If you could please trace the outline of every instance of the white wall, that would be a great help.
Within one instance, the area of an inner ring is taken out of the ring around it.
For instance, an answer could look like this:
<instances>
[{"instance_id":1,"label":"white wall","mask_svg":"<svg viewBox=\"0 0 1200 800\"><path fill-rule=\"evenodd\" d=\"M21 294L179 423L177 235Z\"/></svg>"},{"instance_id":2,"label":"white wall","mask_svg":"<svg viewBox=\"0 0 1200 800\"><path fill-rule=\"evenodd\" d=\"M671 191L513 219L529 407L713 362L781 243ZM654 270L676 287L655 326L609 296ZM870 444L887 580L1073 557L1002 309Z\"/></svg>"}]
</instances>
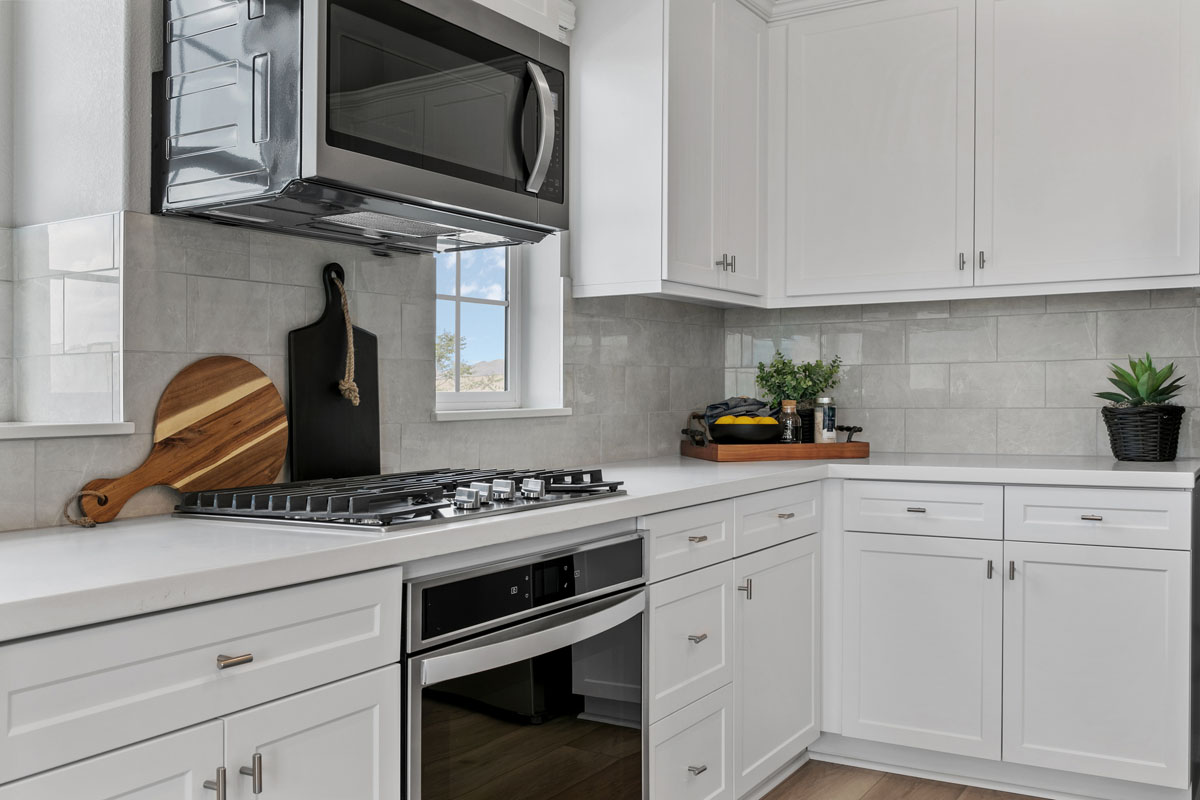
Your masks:
<instances>
[{"instance_id":1,"label":"white wall","mask_svg":"<svg viewBox=\"0 0 1200 800\"><path fill-rule=\"evenodd\" d=\"M149 81L161 23L161 10L155 0L0 0L8 24L0 42L11 55L13 84L11 101L12 177L11 225L18 227L128 209L149 210Z\"/></svg>"},{"instance_id":2,"label":"white wall","mask_svg":"<svg viewBox=\"0 0 1200 800\"><path fill-rule=\"evenodd\" d=\"M0 228L12 227L12 125L11 118L13 31L13 0L0 0Z\"/></svg>"}]
</instances>

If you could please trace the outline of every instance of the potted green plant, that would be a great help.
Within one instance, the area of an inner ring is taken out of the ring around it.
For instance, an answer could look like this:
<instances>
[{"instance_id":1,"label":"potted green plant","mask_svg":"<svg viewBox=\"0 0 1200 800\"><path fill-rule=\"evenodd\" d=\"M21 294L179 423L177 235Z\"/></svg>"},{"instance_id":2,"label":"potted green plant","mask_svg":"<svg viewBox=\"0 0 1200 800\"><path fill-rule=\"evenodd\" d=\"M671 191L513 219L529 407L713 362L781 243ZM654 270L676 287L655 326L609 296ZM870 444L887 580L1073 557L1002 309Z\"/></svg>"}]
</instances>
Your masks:
<instances>
[{"instance_id":1,"label":"potted green plant","mask_svg":"<svg viewBox=\"0 0 1200 800\"><path fill-rule=\"evenodd\" d=\"M798 408L812 408L817 398L839 384L841 360L836 356L828 362L821 361L795 363L777 350L770 364L759 362L757 369L757 384L765 400L776 410L781 408L784 400L796 400ZM802 441L810 444L813 440L813 419L811 414L800 414Z\"/></svg>"},{"instance_id":2,"label":"potted green plant","mask_svg":"<svg viewBox=\"0 0 1200 800\"><path fill-rule=\"evenodd\" d=\"M1098 392L1094 396L1109 401L1109 405L1100 410L1106 424L1114 457L1121 461L1172 461L1176 457L1182 418L1185 408L1169 402L1184 388L1181 376L1175 377L1175 364L1171 363L1161 369L1156 369L1148 352L1144 360L1129 360L1130 369L1126 370L1115 364L1110 365L1113 375L1108 379L1120 392Z\"/></svg>"}]
</instances>

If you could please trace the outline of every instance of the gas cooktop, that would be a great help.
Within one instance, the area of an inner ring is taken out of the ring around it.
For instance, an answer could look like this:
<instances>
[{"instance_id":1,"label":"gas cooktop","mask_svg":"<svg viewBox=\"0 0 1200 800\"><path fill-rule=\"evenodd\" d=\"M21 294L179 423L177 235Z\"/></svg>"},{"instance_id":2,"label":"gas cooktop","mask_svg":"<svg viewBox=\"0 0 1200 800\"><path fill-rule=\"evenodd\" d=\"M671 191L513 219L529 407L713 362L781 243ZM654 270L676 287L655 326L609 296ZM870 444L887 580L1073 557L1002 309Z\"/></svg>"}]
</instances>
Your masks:
<instances>
[{"instance_id":1,"label":"gas cooktop","mask_svg":"<svg viewBox=\"0 0 1200 800\"><path fill-rule=\"evenodd\" d=\"M605 481L600 469L573 469L565 470L443 470L277 484L186 493L176 509L177 516L209 516L266 522L313 523L325 526L368 528L382 532L421 525L524 511L624 494L621 481Z\"/></svg>"}]
</instances>

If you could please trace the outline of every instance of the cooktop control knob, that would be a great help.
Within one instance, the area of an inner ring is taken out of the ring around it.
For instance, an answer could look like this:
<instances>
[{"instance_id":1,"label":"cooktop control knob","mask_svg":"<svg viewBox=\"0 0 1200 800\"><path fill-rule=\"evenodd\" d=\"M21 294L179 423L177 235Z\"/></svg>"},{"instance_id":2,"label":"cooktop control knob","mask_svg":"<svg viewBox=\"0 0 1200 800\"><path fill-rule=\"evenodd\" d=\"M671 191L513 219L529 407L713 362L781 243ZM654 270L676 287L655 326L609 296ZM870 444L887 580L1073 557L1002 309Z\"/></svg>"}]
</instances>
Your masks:
<instances>
[{"instance_id":1,"label":"cooktop control knob","mask_svg":"<svg viewBox=\"0 0 1200 800\"><path fill-rule=\"evenodd\" d=\"M525 478L522 483L521 492L522 496L528 499L540 499L545 497L546 493L546 486L544 480L531 478Z\"/></svg>"},{"instance_id":2,"label":"cooktop control knob","mask_svg":"<svg viewBox=\"0 0 1200 800\"><path fill-rule=\"evenodd\" d=\"M516 491L515 481L508 479L495 479L492 483L492 496L494 500L510 500L514 499Z\"/></svg>"},{"instance_id":3,"label":"cooktop control knob","mask_svg":"<svg viewBox=\"0 0 1200 800\"><path fill-rule=\"evenodd\" d=\"M480 509L481 504L479 492L473 488L459 487L456 491L452 502L456 508L466 510Z\"/></svg>"},{"instance_id":4,"label":"cooktop control knob","mask_svg":"<svg viewBox=\"0 0 1200 800\"><path fill-rule=\"evenodd\" d=\"M480 504L491 504L493 497L493 486L485 482L472 482L470 488L478 493Z\"/></svg>"}]
</instances>

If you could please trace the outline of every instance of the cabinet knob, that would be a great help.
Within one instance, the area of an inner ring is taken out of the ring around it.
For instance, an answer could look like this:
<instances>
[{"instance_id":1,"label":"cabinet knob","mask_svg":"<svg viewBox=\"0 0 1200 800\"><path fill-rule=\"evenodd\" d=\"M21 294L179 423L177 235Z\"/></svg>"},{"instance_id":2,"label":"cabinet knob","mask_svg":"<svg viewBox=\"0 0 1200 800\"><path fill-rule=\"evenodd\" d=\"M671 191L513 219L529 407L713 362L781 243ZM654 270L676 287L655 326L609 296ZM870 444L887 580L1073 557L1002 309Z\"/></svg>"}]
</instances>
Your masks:
<instances>
[{"instance_id":1,"label":"cabinet knob","mask_svg":"<svg viewBox=\"0 0 1200 800\"><path fill-rule=\"evenodd\" d=\"M708 535L699 535L697 536L689 536L688 541L692 543L702 543L708 541Z\"/></svg>"},{"instance_id":2,"label":"cabinet knob","mask_svg":"<svg viewBox=\"0 0 1200 800\"><path fill-rule=\"evenodd\" d=\"M227 784L226 779L226 767L219 767L216 771L215 780L207 780L203 782L203 788L215 791L216 795L216 800L226 800L227 795L226 788Z\"/></svg>"},{"instance_id":3,"label":"cabinet knob","mask_svg":"<svg viewBox=\"0 0 1200 800\"><path fill-rule=\"evenodd\" d=\"M262 793L263 785L263 766L262 755L259 753L255 753L252 758L252 767L246 767L244 766L239 769L239 773L252 778L252 793L257 795Z\"/></svg>"},{"instance_id":4,"label":"cabinet knob","mask_svg":"<svg viewBox=\"0 0 1200 800\"><path fill-rule=\"evenodd\" d=\"M250 663L254 660L253 654L249 653L237 656L217 655L217 668L222 670Z\"/></svg>"},{"instance_id":5,"label":"cabinet knob","mask_svg":"<svg viewBox=\"0 0 1200 800\"><path fill-rule=\"evenodd\" d=\"M707 765L701 765L699 766L688 766L687 769L689 773L694 776L697 776L707 771Z\"/></svg>"},{"instance_id":6,"label":"cabinet knob","mask_svg":"<svg viewBox=\"0 0 1200 800\"><path fill-rule=\"evenodd\" d=\"M747 600L752 600L752 579L747 578L745 585L736 587L738 591L745 592Z\"/></svg>"},{"instance_id":7,"label":"cabinet knob","mask_svg":"<svg viewBox=\"0 0 1200 800\"><path fill-rule=\"evenodd\" d=\"M698 635L690 635L687 637L690 642L694 644L698 644L706 641L708 637L708 633L703 633Z\"/></svg>"}]
</instances>

